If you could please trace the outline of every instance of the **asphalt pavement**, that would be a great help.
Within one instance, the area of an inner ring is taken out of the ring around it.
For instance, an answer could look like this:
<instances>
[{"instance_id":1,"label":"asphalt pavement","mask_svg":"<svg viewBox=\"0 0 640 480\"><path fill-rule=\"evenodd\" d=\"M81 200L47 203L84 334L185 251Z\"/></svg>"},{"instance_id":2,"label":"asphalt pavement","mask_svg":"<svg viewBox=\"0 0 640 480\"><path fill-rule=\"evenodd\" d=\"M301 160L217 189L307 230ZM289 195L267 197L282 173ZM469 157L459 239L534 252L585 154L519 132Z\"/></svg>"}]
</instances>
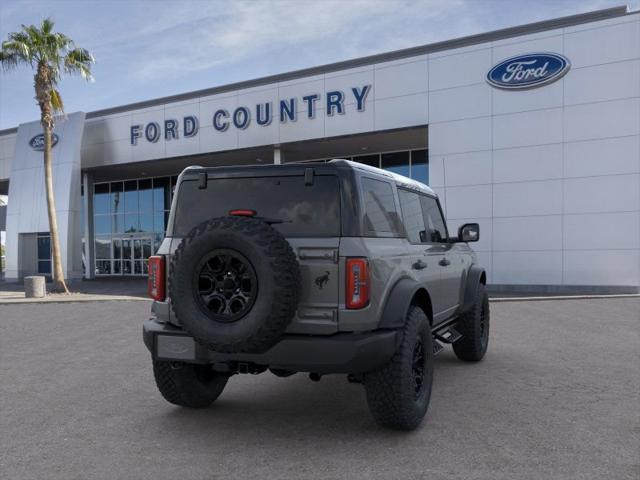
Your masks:
<instances>
[{"instance_id":1,"label":"asphalt pavement","mask_svg":"<svg viewBox=\"0 0 640 480\"><path fill-rule=\"evenodd\" d=\"M283 379L270 374L233 376L219 400L207 410L184 410L166 403L155 389L148 355L141 338L141 324L149 309L148 302L120 302L0 305L0 477L10 479L298 479L568 479L640 479L640 298L493 303L490 348L485 360L475 365L459 362L448 348L438 356L430 410L421 428L408 434L378 429L368 412L362 386L347 383L343 376L330 376L315 384L302 374Z\"/></svg>"}]
</instances>

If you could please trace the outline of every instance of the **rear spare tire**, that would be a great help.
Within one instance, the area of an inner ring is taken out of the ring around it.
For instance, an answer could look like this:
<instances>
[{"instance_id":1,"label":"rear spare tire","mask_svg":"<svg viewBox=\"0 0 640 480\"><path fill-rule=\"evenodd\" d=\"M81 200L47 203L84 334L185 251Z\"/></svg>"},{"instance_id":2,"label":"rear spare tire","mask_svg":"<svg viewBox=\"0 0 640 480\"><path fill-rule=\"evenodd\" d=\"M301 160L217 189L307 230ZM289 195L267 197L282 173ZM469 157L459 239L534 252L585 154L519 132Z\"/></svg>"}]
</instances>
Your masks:
<instances>
[{"instance_id":1,"label":"rear spare tire","mask_svg":"<svg viewBox=\"0 0 640 480\"><path fill-rule=\"evenodd\" d=\"M169 289L172 307L183 328L193 336L197 342L215 351L228 353L239 352L263 352L276 343L294 316L297 307L299 287L299 267L295 254L286 239L268 224L258 219L243 217L222 217L205 222L194 228L182 241L176 250L170 266Z\"/></svg>"}]
</instances>

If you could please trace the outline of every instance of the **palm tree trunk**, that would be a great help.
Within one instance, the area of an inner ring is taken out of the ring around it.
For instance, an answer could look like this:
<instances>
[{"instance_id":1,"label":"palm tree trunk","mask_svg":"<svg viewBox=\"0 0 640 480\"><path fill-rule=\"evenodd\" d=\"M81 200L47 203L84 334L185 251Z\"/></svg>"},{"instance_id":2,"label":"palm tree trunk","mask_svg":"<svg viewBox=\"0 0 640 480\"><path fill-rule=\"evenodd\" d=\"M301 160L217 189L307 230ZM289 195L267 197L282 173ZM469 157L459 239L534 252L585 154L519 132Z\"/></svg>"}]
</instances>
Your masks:
<instances>
[{"instance_id":1,"label":"palm tree trunk","mask_svg":"<svg viewBox=\"0 0 640 480\"><path fill-rule=\"evenodd\" d=\"M47 202L48 217L50 229L50 235L52 250L53 291L70 293L66 285L62 265L56 213L53 187L52 164L52 139L52 127L48 124L44 124L44 139L45 143L44 156L45 181Z\"/></svg>"}]
</instances>

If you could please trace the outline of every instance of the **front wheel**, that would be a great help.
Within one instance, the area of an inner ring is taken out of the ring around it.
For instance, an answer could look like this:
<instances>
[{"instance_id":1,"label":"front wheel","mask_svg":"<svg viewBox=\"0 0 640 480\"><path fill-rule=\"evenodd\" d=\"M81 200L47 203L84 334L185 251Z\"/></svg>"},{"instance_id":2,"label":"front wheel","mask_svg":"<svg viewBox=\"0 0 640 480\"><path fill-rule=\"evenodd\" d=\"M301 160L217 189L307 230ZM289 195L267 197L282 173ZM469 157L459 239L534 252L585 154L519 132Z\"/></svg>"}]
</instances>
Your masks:
<instances>
[{"instance_id":1,"label":"front wheel","mask_svg":"<svg viewBox=\"0 0 640 480\"><path fill-rule=\"evenodd\" d=\"M404 328L399 333L402 337L400 345L390 362L380 370L366 374L364 378L368 406L376 422L382 426L402 430L412 430L418 427L426 413L430 400L433 376L433 348L431 331L428 319L423 310L416 306L411 306L409 310Z\"/></svg>"},{"instance_id":2,"label":"front wheel","mask_svg":"<svg viewBox=\"0 0 640 480\"><path fill-rule=\"evenodd\" d=\"M465 361L474 362L480 361L484 356L488 348L490 315L489 310L489 300L485 285L479 283L473 307L469 311L461 315L457 323L456 328L463 337L453 343L453 348L454 352L458 358Z\"/></svg>"},{"instance_id":3,"label":"front wheel","mask_svg":"<svg viewBox=\"0 0 640 480\"><path fill-rule=\"evenodd\" d=\"M208 366L204 365L184 364L154 360L153 369L156 384L161 394L168 402L180 406L192 408L204 408L210 406L219 396L225 387L229 377L214 371Z\"/></svg>"}]
</instances>

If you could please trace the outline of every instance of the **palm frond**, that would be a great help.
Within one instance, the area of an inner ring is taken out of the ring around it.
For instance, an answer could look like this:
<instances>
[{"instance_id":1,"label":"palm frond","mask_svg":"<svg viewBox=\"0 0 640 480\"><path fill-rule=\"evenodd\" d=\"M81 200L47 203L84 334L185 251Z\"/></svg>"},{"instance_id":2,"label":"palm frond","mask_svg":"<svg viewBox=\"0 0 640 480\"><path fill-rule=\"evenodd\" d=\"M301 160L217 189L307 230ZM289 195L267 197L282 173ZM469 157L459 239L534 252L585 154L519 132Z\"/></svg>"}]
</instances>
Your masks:
<instances>
[{"instance_id":1,"label":"palm frond","mask_svg":"<svg viewBox=\"0 0 640 480\"><path fill-rule=\"evenodd\" d=\"M43 34L47 35L51 34L52 30L53 30L54 24L53 20L49 17L43 19L40 30L41 30Z\"/></svg>"},{"instance_id":2,"label":"palm frond","mask_svg":"<svg viewBox=\"0 0 640 480\"><path fill-rule=\"evenodd\" d=\"M77 73L90 82L93 78L91 74L91 64L95 63L95 60L88 50L81 48L75 48L67 53L64 60L64 67L66 72L71 73Z\"/></svg>"},{"instance_id":3,"label":"palm frond","mask_svg":"<svg viewBox=\"0 0 640 480\"><path fill-rule=\"evenodd\" d=\"M11 70L15 68L19 65L22 58L14 53L4 52L6 51L0 51L0 65L2 65L3 71L7 71Z\"/></svg>"},{"instance_id":4,"label":"palm frond","mask_svg":"<svg viewBox=\"0 0 640 480\"><path fill-rule=\"evenodd\" d=\"M51 92L51 102L53 109L55 113L63 113L64 111L64 107L62 99L60 94L58 90L56 89L52 89Z\"/></svg>"}]
</instances>

